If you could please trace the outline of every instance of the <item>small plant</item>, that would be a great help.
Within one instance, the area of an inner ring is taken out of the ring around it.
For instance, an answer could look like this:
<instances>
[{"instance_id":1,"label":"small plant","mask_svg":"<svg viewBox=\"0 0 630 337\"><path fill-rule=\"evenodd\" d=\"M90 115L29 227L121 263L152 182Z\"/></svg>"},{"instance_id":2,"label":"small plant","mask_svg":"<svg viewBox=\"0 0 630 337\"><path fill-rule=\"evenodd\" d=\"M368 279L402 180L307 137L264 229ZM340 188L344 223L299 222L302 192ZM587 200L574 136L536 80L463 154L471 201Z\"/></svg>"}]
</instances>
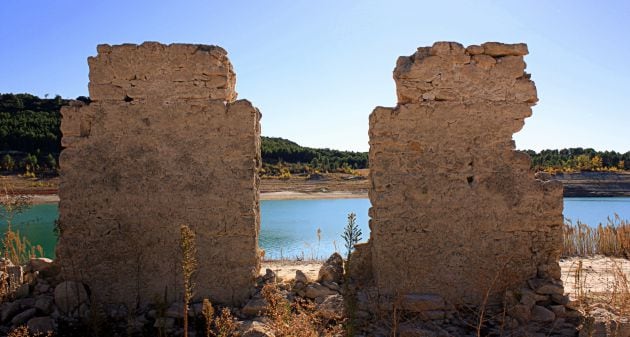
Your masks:
<instances>
[{"instance_id":1,"label":"small plant","mask_svg":"<svg viewBox=\"0 0 630 337\"><path fill-rule=\"evenodd\" d=\"M195 237L194 232L186 225L181 225L180 230L180 247L182 251L182 271L184 290L184 307L183 311L184 327L184 337L188 337L188 307L193 295L194 283L190 280L197 267Z\"/></svg>"},{"instance_id":2,"label":"small plant","mask_svg":"<svg viewBox=\"0 0 630 337\"><path fill-rule=\"evenodd\" d=\"M213 335L212 328L212 324L214 317L214 313L215 315L214 309L210 301L206 298L204 298L202 302L202 314L204 319L205 327L205 336L208 337L212 337Z\"/></svg>"},{"instance_id":3,"label":"small plant","mask_svg":"<svg viewBox=\"0 0 630 337\"><path fill-rule=\"evenodd\" d=\"M220 314L214 321L214 325L216 329L215 337L228 337L233 335L237 328L237 326L231 312L228 308L223 308Z\"/></svg>"},{"instance_id":4,"label":"small plant","mask_svg":"<svg viewBox=\"0 0 630 337\"><path fill-rule=\"evenodd\" d=\"M345 242L345 246L347 250L347 260L349 260L351 254L354 249L354 247L361 239L362 231L356 223L356 213L349 213L347 217L347 224L343 233L342 236Z\"/></svg>"}]
</instances>

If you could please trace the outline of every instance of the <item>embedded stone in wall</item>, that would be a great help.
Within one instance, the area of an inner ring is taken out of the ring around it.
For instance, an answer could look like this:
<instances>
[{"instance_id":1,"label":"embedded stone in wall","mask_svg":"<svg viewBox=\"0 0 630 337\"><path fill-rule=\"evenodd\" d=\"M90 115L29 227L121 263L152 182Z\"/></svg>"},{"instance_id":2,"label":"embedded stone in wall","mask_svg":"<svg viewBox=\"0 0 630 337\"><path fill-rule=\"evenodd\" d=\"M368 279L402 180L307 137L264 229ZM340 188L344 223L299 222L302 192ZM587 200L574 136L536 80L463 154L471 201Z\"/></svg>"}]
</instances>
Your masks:
<instances>
[{"instance_id":1,"label":"embedded stone in wall","mask_svg":"<svg viewBox=\"0 0 630 337\"><path fill-rule=\"evenodd\" d=\"M518 289L529 279L539 277L553 283L559 279L559 258L561 247L562 205L562 188L560 183L537 181L530 170L530 159L526 154L516 151L512 135L521 129L537 99L535 86L526 72L523 57L528 52L525 44L510 45L494 43L465 47L455 42L439 42L430 47L421 47L410 57L400 57L394 72L399 102L395 108L377 107L370 116L370 163L371 237L369 245L375 284L380 294L392 297L408 294L437 294L454 304L481 304L488 291L491 300L499 300L505 289Z\"/></svg>"},{"instance_id":2,"label":"embedded stone in wall","mask_svg":"<svg viewBox=\"0 0 630 337\"><path fill-rule=\"evenodd\" d=\"M181 270L182 256L179 244L179 229L182 224L190 226L196 233L198 271L194 274L195 296L226 304L239 304L247 297L259 270L257 243L260 222L257 173L260 163L260 112L246 100L235 101L235 76L225 51L221 47L196 45L145 43L141 45L98 46L98 56L90 58L90 104L75 103L62 109L63 150L61 154L60 215L61 234L57 252L65 279L85 282L95 301L101 303L122 303L133 305L165 299L170 302L181 299L183 294Z\"/></svg>"}]
</instances>

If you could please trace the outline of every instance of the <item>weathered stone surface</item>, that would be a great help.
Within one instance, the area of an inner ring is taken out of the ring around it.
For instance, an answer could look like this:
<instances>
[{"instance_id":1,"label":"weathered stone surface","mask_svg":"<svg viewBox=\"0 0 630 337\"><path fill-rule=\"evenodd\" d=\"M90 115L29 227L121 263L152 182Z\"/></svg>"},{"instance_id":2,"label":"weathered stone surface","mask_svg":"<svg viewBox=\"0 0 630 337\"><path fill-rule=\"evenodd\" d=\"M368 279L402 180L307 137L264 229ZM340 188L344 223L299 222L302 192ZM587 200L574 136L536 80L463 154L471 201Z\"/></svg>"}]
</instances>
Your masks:
<instances>
[{"instance_id":1,"label":"weathered stone surface","mask_svg":"<svg viewBox=\"0 0 630 337\"><path fill-rule=\"evenodd\" d=\"M530 169L530 159L526 154L516 151L512 135L523 127L525 118L531 116L531 107L537 100L535 86L526 72L523 57L528 51L525 44L508 45L491 43L465 48L456 43L439 42L431 47L419 48L413 56L399 58L394 74L398 96L398 105L394 108L377 107L370 116L370 172L371 262L373 277L381 295L392 299L401 295L417 293L431 293L439 295L452 304L480 304L488 290L490 303L500 303L505 289L521 289L527 280L536 277L553 278L558 276L557 266L562 245L562 187L558 184L536 180ZM533 303L526 303L521 316L527 316Z\"/></svg>"},{"instance_id":2,"label":"weathered stone surface","mask_svg":"<svg viewBox=\"0 0 630 337\"><path fill-rule=\"evenodd\" d=\"M308 285L307 285L304 291L306 297L313 299L320 297L324 297L337 294L337 292L330 289L318 283L313 283Z\"/></svg>"},{"instance_id":3,"label":"weathered stone surface","mask_svg":"<svg viewBox=\"0 0 630 337\"><path fill-rule=\"evenodd\" d=\"M245 321L239 329L242 333L242 337L275 337L273 330L267 325L261 322L257 321Z\"/></svg>"},{"instance_id":4,"label":"weathered stone surface","mask_svg":"<svg viewBox=\"0 0 630 337\"><path fill-rule=\"evenodd\" d=\"M53 262L53 260L48 258L32 258L29 262L29 264L28 264L32 271L39 272L45 270L46 270L52 266Z\"/></svg>"},{"instance_id":5,"label":"weathered stone surface","mask_svg":"<svg viewBox=\"0 0 630 337\"><path fill-rule=\"evenodd\" d=\"M35 316L37 310L33 308L24 311L17 315L12 318L11 323L16 326L21 325L25 323L30 319Z\"/></svg>"},{"instance_id":6,"label":"weathered stone surface","mask_svg":"<svg viewBox=\"0 0 630 337\"><path fill-rule=\"evenodd\" d=\"M61 282L55 289L54 296L55 303L62 313L68 314L80 307L80 305L89 301L88 295L83 284L79 282L69 281Z\"/></svg>"},{"instance_id":7,"label":"weathered stone surface","mask_svg":"<svg viewBox=\"0 0 630 337\"><path fill-rule=\"evenodd\" d=\"M242 313L248 316L257 316L265 313L267 309L268 304L266 300L263 298L252 298L254 299L250 299L242 309Z\"/></svg>"},{"instance_id":8,"label":"weathered stone surface","mask_svg":"<svg viewBox=\"0 0 630 337\"><path fill-rule=\"evenodd\" d=\"M537 322L552 322L556 317L556 316L553 311L550 310L542 306L537 305L535 306L534 306L531 312L531 320Z\"/></svg>"},{"instance_id":9,"label":"weathered stone surface","mask_svg":"<svg viewBox=\"0 0 630 337\"><path fill-rule=\"evenodd\" d=\"M317 308L320 315L325 318L330 319L336 319L344 317L345 309L345 305L343 296L338 294L325 297L322 303L318 304Z\"/></svg>"},{"instance_id":10,"label":"weathered stone surface","mask_svg":"<svg viewBox=\"0 0 630 337\"><path fill-rule=\"evenodd\" d=\"M343 258L337 253L333 253L325 262L319 270L318 279L319 282L326 281L341 283L343 280L344 267L343 266Z\"/></svg>"},{"instance_id":11,"label":"weathered stone surface","mask_svg":"<svg viewBox=\"0 0 630 337\"><path fill-rule=\"evenodd\" d=\"M446 304L445 300L441 296L434 294L408 294L401 297L401 309L408 311L415 312L422 312L431 311L442 310L446 309Z\"/></svg>"},{"instance_id":12,"label":"weathered stone surface","mask_svg":"<svg viewBox=\"0 0 630 337\"><path fill-rule=\"evenodd\" d=\"M49 317L34 317L27 321L27 326L30 331L35 334L44 334L44 335L50 331L54 331L54 324L53 320Z\"/></svg>"},{"instance_id":13,"label":"weathered stone surface","mask_svg":"<svg viewBox=\"0 0 630 337\"><path fill-rule=\"evenodd\" d=\"M507 44L496 42L487 42L482 45L485 54L492 56L523 56L528 54L528 50L527 45L523 43L513 44Z\"/></svg>"},{"instance_id":14,"label":"weathered stone surface","mask_svg":"<svg viewBox=\"0 0 630 337\"><path fill-rule=\"evenodd\" d=\"M98 56L89 58L91 104L84 105L78 102L62 109L63 150L60 157L61 176L59 213L62 232L57 251L64 279L82 281L87 285L98 303L123 303L135 307L137 302L146 303L166 295L169 302L180 299L183 293L181 275L180 225L186 224L196 233L197 259L202 262L194 276L196 301L206 296L215 303L239 304L247 298L260 268L257 247L259 224L258 180L257 173L260 163L260 112L246 100L235 101L235 77L225 51L215 46L145 43L141 45L98 46Z\"/></svg>"}]
</instances>

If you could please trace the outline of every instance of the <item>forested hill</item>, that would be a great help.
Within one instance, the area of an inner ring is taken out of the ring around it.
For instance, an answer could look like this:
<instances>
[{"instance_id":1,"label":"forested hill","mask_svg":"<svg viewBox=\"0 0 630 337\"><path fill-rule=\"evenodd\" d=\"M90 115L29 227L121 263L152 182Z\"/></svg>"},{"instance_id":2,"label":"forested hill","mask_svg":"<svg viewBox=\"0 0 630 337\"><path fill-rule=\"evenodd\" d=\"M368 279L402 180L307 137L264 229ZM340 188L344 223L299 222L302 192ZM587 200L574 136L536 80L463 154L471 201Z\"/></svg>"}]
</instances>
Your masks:
<instances>
[{"instance_id":1,"label":"forested hill","mask_svg":"<svg viewBox=\"0 0 630 337\"><path fill-rule=\"evenodd\" d=\"M52 98L42 98L29 94L0 94L0 171L9 172L48 172L53 174L56 170L59 153L61 149L60 116L60 108L70 101L59 96ZM355 169L368 168L368 154L364 152L355 152L303 147L287 139L271 137L262 137L263 174L272 176L300 172L311 173L316 170L322 172L350 172ZM526 151L532 158L532 167L536 170L544 170L552 172L630 170L630 151L623 153L612 151L597 151L587 148L570 148L560 150ZM77 97L79 101L90 102L88 97Z\"/></svg>"},{"instance_id":2,"label":"forested hill","mask_svg":"<svg viewBox=\"0 0 630 337\"><path fill-rule=\"evenodd\" d=\"M306 164L309 168L324 171L329 171L346 170L367 168L368 162L368 157L367 152L355 152L313 148L303 147L289 140L275 137L268 137L262 136L262 155L263 163L269 166L278 165L283 165L295 168L295 164ZM300 169L294 169L291 171L297 171Z\"/></svg>"}]
</instances>

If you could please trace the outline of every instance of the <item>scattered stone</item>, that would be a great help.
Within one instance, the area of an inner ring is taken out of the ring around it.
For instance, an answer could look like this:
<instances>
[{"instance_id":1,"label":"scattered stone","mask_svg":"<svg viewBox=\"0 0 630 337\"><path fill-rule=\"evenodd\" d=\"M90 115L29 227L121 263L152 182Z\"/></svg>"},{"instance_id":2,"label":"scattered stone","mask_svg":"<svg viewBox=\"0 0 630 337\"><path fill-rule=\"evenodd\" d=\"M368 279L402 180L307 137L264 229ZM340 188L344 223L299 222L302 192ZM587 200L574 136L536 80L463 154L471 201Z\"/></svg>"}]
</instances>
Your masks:
<instances>
[{"instance_id":1,"label":"scattered stone","mask_svg":"<svg viewBox=\"0 0 630 337\"><path fill-rule=\"evenodd\" d=\"M531 309L528 305L520 304L509 309L508 312L511 317L515 319L521 324L525 324L530 321L531 317L532 314Z\"/></svg>"},{"instance_id":2,"label":"scattered stone","mask_svg":"<svg viewBox=\"0 0 630 337\"><path fill-rule=\"evenodd\" d=\"M54 294L55 303L62 313L68 314L77 309L82 304L88 302L88 295L82 283L71 281L64 281L58 285L55 289Z\"/></svg>"},{"instance_id":3,"label":"scattered stone","mask_svg":"<svg viewBox=\"0 0 630 337\"><path fill-rule=\"evenodd\" d=\"M5 322L9 320L15 316L16 314L20 312L21 308L21 306L19 302L16 301L14 302L3 303L0 312L0 321Z\"/></svg>"},{"instance_id":4,"label":"scattered stone","mask_svg":"<svg viewBox=\"0 0 630 337\"><path fill-rule=\"evenodd\" d=\"M17 289L14 294L15 298L17 298L19 299L28 297L30 293L30 287L28 283L23 283L25 284L21 284Z\"/></svg>"},{"instance_id":5,"label":"scattered stone","mask_svg":"<svg viewBox=\"0 0 630 337\"><path fill-rule=\"evenodd\" d=\"M340 285L335 282L324 281L320 283L331 290L338 292L342 291L341 290Z\"/></svg>"},{"instance_id":6,"label":"scattered stone","mask_svg":"<svg viewBox=\"0 0 630 337\"><path fill-rule=\"evenodd\" d=\"M339 283L337 284L342 283L344 270L343 265L343 258L337 253L333 253L325 262L319 270L318 278L318 282L327 281Z\"/></svg>"},{"instance_id":7,"label":"scattered stone","mask_svg":"<svg viewBox=\"0 0 630 337\"><path fill-rule=\"evenodd\" d=\"M241 337L275 337L275 335L270 327L263 323L258 321L245 321L239 329L242 333Z\"/></svg>"},{"instance_id":8,"label":"scattered stone","mask_svg":"<svg viewBox=\"0 0 630 337\"><path fill-rule=\"evenodd\" d=\"M338 293L318 283L313 283L308 285L307 285L304 291L305 297L312 299L314 299L318 297L324 297L337 294Z\"/></svg>"},{"instance_id":9,"label":"scattered stone","mask_svg":"<svg viewBox=\"0 0 630 337\"><path fill-rule=\"evenodd\" d=\"M550 307L551 311L555 314L556 317L565 317L566 315L566 307L563 305L553 305L551 306Z\"/></svg>"},{"instance_id":10,"label":"scattered stone","mask_svg":"<svg viewBox=\"0 0 630 337\"><path fill-rule=\"evenodd\" d=\"M28 264L32 271L36 272L40 272L40 271L49 269L52 265L53 264L53 260L48 258L42 258L32 258L29 262Z\"/></svg>"},{"instance_id":11,"label":"scattered stone","mask_svg":"<svg viewBox=\"0 0 630 337\"><path fill-rule=\"evenodd\" d=\"M165 313L165 316L168 317L179 319L183 319L184 317L184 307L183 303L179 302L174 302L176 303L171 304Z\"/></svg>"},{"instance_id":12,"label":"scattered stone","mask_svg":"<svg viewBox=\"0 0 630 337\"><path fill-rule=\"evenodd\" d=\"M266 300L263 298L254 298L249 300L242 310L242 313L248 316L257 316L266 312L268 304Z\"/></svg>"},{"instance_id":13,"label":"scattered stone","mask_svg":"<svg viewBox=\"0 0 630 337\"><path fill-rule=\"evenodd\" d=\"M562 286L551 284L545 284L536 289L536 293L546 295L560 295L560 296L564 294L564 289Z\"/></svg>"},{"instance_id":14,"label":"scattered stone","mask_svg":"<svg viewBox=\"0 0 630 337\"><path fill-rule=\"evenodd\" d=\"M556 316L552 311L542 306L538 305L534 306L531 312L531 320L537 322L551 322L555 320Z\"/></svg>"},{"instance_id":15,"label":"scattered stone","mask_svg":"<svg viewBox=\"0 0 630 337\"><path fill-rule=\"evenodd\" d=\"M34 308L32 308L26 310L12 318L11 322L13 325L18 326L24 324L30 319L36 315L36 311L38 311Z\"/></svg>"},{"instance_id":16,"label":"scattered stone","mask_svg":"<svg viewBox=\"0 0 630 337\"><path fill-rule=\"evenodd\" d=\"M35 334L39 334L37 333L44 334L54 331L54 324L53 320L49 317L35 317L28 320L27 325L28 329Z\"/></svg>"},{"instance_id":17,"label":"scattered stone","mask_svg":"<svg viewBox=\"0 0 630 337\"><path fill-rule=\"evenodd\" d=\"M45 315L47 315L51 313L53 309L53 298L50 296L41 296L37 298L35 304L34 302L34 307L41 313Z\"/></svg>"},{"instance_id":18,"label":"scattered stone","mask_svg":"<svg viewBox=\"0 0 630 337\"><path fill-rule=\"evenodd\" d=\"M300 270L296 270L295 278L295 282L297 283L300 282L304 284L308 284L310 282L308 276L305 274Z\"/></svg>"},{"instance_id":19,"label":"scattered stone","mask_svg":"<svg viewBox=\"0 0 630 337\"><path fill-rule=\"evenodd\" d=\"M277 277L276 273L272 270L270 269L266 269L265 275L263 277L263 281L266 283L276 283L277 281Z\"/></svg>"},{"instance_id":20,"label":"scattered stone","mask_svg":"<svg viewBox=\"0 0 630 337\"><path fill-rule=\"evenodd\" d=\"M175 319L170 317L161 317L156 319L154 324L153 326L154 328L171 329L173 328L175 323Z\"/></svg>"}]
</instances>

